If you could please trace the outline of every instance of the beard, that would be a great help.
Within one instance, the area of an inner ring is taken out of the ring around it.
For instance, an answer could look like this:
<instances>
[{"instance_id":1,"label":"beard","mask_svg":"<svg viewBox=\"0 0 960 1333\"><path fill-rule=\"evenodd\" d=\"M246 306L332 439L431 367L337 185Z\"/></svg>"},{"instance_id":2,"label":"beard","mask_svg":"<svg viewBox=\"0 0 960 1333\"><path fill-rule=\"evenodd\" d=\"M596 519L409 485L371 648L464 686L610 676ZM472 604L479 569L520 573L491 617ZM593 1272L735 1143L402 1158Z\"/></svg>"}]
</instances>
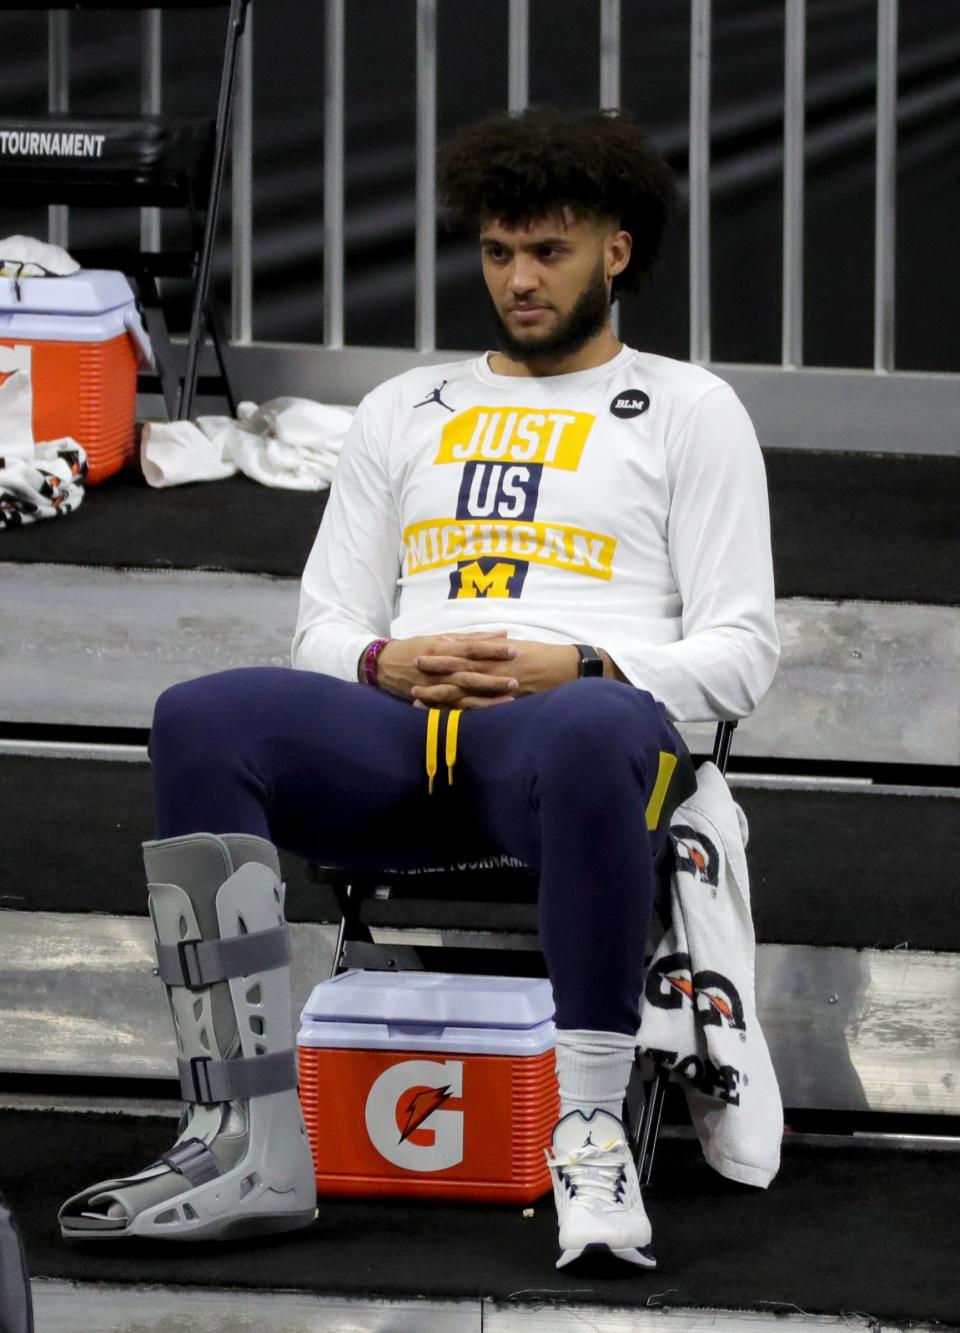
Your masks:
<instances>
[{"instance_id":1,"label":"beard","mask_svg":"<svg viewBox=\"0 0 960 1333\"><path fill-rule=\"evenodd\" d=\"M563 359L580 351L590 339L603 329L609 317L611 303L607 288L601 259L568 315L557 322L553 330L539 337L518 338L513 335L491 301L491 306L497 330L500 349L510 359L525 364L539 363Z\"/></svg>"}]
</instances>

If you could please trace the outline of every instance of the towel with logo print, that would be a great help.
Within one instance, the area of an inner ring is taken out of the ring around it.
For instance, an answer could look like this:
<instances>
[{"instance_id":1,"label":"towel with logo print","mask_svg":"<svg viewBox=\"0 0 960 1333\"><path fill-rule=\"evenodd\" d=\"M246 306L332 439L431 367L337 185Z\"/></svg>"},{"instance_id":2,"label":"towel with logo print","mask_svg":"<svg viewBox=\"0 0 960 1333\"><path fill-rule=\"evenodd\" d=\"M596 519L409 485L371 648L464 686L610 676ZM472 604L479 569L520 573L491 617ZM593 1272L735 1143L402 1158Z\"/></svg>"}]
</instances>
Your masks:
<instances>
[{"instance_id":1,"label":"towel with logo print","mask_svg":"<svg viewBox=\"0 0 960 1333\"><path fill-rule=\"evenodd\" d=\"M304 573L293 663L352 681L361 652L373 638L505 629L511 637L554 643L588 643L606 650L633 685L649 690L678 721L746 716L772 680L778 654L765 473L751 420L729 385L701 367L624 347L611 361L583 371L544 377L495 374L486 356L407 372L377 387L361 402L345 442L320 531Z\"/></svg>"},{"instance_id":2,"label":"towel with logo print","mask_svg":"<svg viewBox=\"0 0 960 1333\"><path fill-rule=\"evenodd\" d=\"M0 457L0 530L28 525L42 519L63 517L78 508L84 497L84 484L87 472L86 453L82 447L70 438L35 446L31 459Z\"/></svg>"},{"instance_id":3,"label":"towel with logo print","mask_svg":"<svg viewBox=\"0 0 960 1333\"><path fill-rule=\"evenodd\" d=\"M755 942L745 853L747 822L715 764L705 763L697 771L697 792L676 810L670 824L675 866L671 881L670 920L646 973L638 1045L655 1063L672 1071L681 1083L706 1161L727 1179L766 1188L779 1169L784 1113L775 1073L757 1015L755 993Z\"/></svg>"},{"instance_id":4,"label":"towel with logo print","mask_svg":"<svg viewBox=\"0 0 960 1333\"><path fill-rule=\"evenodd\" d=\"M79 507L83 499L87 465L86 451L71 437L34 444L32 424L33 399L30 369L30 347L0 345L0 530L23 526L47 518L62 517Z\"/></svg>"}]
</instances>

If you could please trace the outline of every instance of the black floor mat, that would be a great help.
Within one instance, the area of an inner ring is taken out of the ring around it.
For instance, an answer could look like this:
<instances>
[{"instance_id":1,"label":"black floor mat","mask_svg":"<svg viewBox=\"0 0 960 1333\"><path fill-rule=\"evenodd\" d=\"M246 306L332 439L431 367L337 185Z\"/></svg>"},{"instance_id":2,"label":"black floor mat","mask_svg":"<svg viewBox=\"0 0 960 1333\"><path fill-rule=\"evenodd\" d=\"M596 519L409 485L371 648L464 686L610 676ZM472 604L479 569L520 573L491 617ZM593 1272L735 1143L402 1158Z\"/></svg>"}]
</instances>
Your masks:
<instances>
[{"instance_id":1,"label":"black floor mat","mask_svg":"<svg viewBox=\"0 0 960 1333\"><path fill-rule=\"evenodd\" d=\"M695 1144L668 1140L661 1145L653 1189L647 1194L659 1270L611 1274L555 1270L556 1236L552 1200L541 1200L529 1219L516 1207L390 1201L323 1200L319 1221L304 1231L266 1240L186 1247L132 1241L122 1247L61 1241L55 1211L67 1194L122 1170L145 1165L170 1144L172 1122L67 1114L0 1111L0 1181L24 1233L32 1275L69 1279L288 1289L375 1297L492 1298L502 1300L743 1308L767 1312L868 1313L883 1319L960 1321L956 1205L960 1183L960 1156L936 1151L787 1146L780 1175L768 1192L731 1185L706 1166Z\"/></svg>"},{"instance_id":2,"label":"black floor mat","mask_svg":"<svg viewBox=\"0 0 960 1333\"><path fill-rule=\"evenodd\" d=\"M765 453L770 494L777 595L957 604L960 600L960 564L954 556L960 531L960 458L769 450ZM0 534L0 560L125 567L218 569L298 577L311 547L329 493L309 494L268 489L243 477L158 491L150 490L138 471L128 471L91 490L80 511L61 522L47 522Z\"/></svg>"},{"instance_id":3,"label":"black floor mat","mask_svg":"<svg viewBox=\"0 0 960 1333\"><path fill-rule=\"evenodd\" d=\"M224 570L298 577L306 562L329 492L307 493L267 488L241 476L219 481L159 490L149 488L139 471L128 470L89 490L80 510L61 521L50 521L3 532L0 559L114 567Z\"/></svg>"}]
</instances>

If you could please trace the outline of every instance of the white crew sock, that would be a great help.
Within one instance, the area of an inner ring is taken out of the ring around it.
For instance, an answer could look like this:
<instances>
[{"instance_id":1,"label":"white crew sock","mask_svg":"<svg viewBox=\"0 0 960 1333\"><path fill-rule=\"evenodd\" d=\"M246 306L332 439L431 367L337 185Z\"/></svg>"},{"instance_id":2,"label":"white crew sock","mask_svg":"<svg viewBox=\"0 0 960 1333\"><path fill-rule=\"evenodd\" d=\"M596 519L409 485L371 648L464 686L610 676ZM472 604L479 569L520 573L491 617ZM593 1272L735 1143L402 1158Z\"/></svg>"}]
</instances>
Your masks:
<instances>
[{"instance_id":1,"label":"white crew sock","mask_svg":"<svg viewBox=\"0 0 960 1333\"><path fill-rule=\"evenodd\" d=\"M597 1107L621 1119L626 1088L634 1060L636 1037L628 1034L587 1030L558 1030L556 1034L556 1065L561 1101L561 1117L576 1109L587 1116Z\"/></svg>"}]
</instances>

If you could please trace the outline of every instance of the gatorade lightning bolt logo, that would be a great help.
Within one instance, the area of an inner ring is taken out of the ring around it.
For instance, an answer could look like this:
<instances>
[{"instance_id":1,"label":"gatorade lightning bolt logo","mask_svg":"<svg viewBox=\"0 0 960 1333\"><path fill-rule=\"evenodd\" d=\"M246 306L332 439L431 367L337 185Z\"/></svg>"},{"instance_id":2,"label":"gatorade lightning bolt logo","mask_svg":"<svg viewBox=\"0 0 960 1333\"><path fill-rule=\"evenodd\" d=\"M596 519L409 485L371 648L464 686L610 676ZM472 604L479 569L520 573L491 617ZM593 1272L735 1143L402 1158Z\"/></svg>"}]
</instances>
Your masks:
<instances>
[{"instance_id":1,"label":"gatorade lightning bolt logo","mask_svg":"<svg viewBox=\"0 0 960 1333\"><path fill-rule=\"evenodd\" d=\"M422 1089L414 1094L402 1109L407 1117L398 1142L403 1143L434 1111L439 1109L452 1095L451 1089L449 1085L442 1088L432 1088Z\"/></svg>"},{"instance_id":2,"label":"gatorade lightning bolt logo","mask_svg":"<svg viewBox=\"0 0 960 1333\"><path fill-rule=\"evenodd\" d=\"M702 832L685 825L673 824L670 831L675 853L677 871L688 873L697 881L713 886L719 886L720 857L716 845Z\"/></svg>"},{"instance_id":3,"label":"gatorade lightning bolt logo","mask_svg":"<svg viewBox=\"0 0 960 1333\"><path fill-rule=\"evenodd\" d=\"M690 1000L693 1001L696 993L692 982L689 978L682 976L672 976L668 975L663 978L667 983L679 991ZM713 995L703 990L703 997L733 1026L733 1008L723 997Z\"/></svg>"},{"instance_id":4,"label":"gatorade lightning bolt logo","mask_svg":"<svg viewBox=\"0 0 960 1333\"><path fill-rule=\"evenodd\" d=\"M683 951L659 958L649 969L645 989L646 999L658 1008L671 1009L681 1008L685 1000L692 1002L697 1022L702 1026L724 1026L741 1031L746 1030L742 1000L731 979L713 970L693 971L690 955Z\"/></svg>"},{"instance_id":5,"label":"gatorade lightning bolt logo","mask_svg":"<svg viewBox=\"0 0 960 1333\"><path fill-rule=\"evenodd\" d=\"M383 1070L372 1083L366 1100L364 1118L370 1143L385 1160L406 1171L429 1173L446 1170L462 1162L464 1155L464 1111L451 1109L446 1102L464 1097L464 1065L462 1060L401 1059Z\"/></svg>"},{"instance_id":6,"label":"gatorade lightning bolt logo","mask_svg":"<svg viewBox=\"0 0 960 1333\"><path fill-rule=\"evenodd\" d=\"M6 372L0 371L0 388L14 375L18 372L14 370Z\"/></svg>"}]
</instances>

